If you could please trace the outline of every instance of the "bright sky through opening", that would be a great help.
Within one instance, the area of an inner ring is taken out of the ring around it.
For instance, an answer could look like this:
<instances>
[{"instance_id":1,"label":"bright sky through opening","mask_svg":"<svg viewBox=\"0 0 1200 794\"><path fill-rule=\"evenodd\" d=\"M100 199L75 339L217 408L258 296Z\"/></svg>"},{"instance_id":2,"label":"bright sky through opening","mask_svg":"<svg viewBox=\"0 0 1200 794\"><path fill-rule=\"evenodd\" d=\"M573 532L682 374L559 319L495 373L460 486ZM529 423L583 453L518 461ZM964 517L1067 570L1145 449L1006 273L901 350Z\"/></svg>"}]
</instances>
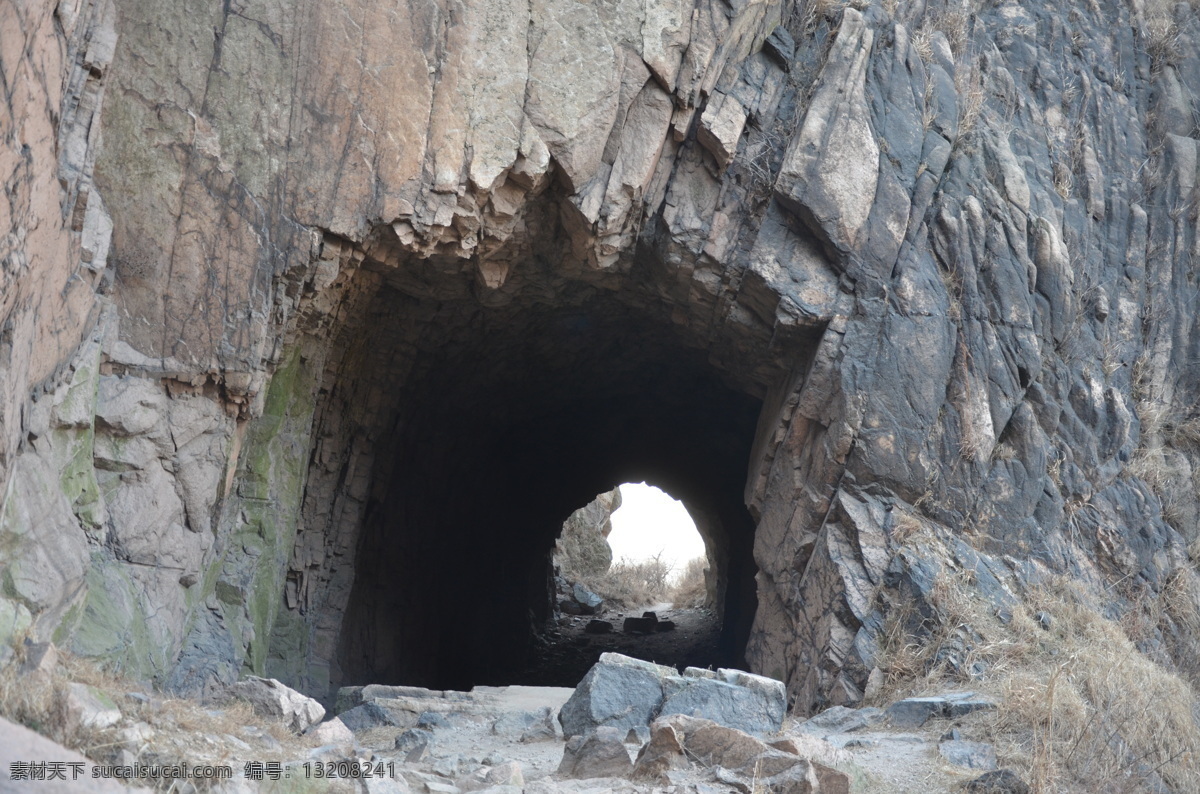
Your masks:
<instances>
[{"instance_id":1,"label":"bright sky through opening","mask_svg":"<svg viewBox=\"0 0 1200 794\"><path fill-rule=\"evenodd\" d=\"M643 483L635 484L627 483L620 486L622 504L612 515L612 530L608 538L615 562L623 558L635 561L647 560L662 551L663 560L673 565L673 576L680 574L689 560L706 555L704 543L684 505L657 488Z\"/></svg>"}]
</instances>

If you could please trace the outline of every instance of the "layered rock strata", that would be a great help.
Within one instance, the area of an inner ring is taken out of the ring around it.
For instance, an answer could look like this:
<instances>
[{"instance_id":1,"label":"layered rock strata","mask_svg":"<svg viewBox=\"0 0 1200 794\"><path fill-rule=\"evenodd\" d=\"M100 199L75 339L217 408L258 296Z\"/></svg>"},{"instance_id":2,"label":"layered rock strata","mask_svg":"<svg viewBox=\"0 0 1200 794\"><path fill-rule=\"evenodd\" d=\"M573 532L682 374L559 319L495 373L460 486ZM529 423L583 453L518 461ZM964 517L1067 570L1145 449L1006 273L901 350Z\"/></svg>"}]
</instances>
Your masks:
<instances>
[{"instance_id":1,"label":"layered rock strata","mask_svg":"<svg viewBox=\"0 0 1200 794\"><path fill-rule=\"evenodd\" d=\"M892 607L908 600L935 618L938 577L965 576L1000 611L1052 572L1078 579L1115 614L1137 610L1168 588L1195 587L1200 363L1197 303L1200 19L1189 4L1103 2L1068 8L1045 3L682 1L423 4L321 3L4 2L3 249L0 352L0 622L190 691L213 691L248 669L317 694L375 676L441 686L498 676L518 658L554 536L573 508L622 481L648 478L683 498L708 541L722 586L728 654L785 683L798 709L859 701L875 667L879 632ZM1168 664L1184 629L1165 614L1142 648ZM482 592L498 606L495 618L445 629ZM505 648L495 665L478 661L477 647Z\"/></svg>"}]
</instances>

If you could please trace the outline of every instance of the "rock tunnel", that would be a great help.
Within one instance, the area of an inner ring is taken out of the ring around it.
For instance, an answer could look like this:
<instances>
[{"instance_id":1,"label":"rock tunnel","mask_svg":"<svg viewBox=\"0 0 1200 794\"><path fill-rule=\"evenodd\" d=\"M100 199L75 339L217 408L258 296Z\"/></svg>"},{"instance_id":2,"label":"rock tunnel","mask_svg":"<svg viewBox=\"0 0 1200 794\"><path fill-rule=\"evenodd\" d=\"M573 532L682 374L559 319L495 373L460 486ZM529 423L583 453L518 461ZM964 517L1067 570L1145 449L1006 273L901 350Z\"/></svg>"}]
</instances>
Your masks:
<instances>
[{"instance_id":1,"label":"rock tunnel","mask_svg":"<svg viewBox=\"0 0 1200 794\"><path fill-rule=\"evenodd\" d=\"M550 553L564 521L574 510L622 482L646 480L685 502L715 565L721 634L714 665L741 665L755 612L754 518L746 505L747 476L767 395L815 346L819 328L790 340L758 337L771 330L742 304L725 296L672 288L679 276L652 250L616 271L565 270L549 256L532 256L498 283L482 278L478 261L389 261L385 250L347 246L339 256L322 315L293 344L307 372L319 372L300 528L267 670L314 691L354 683L399 683L447 689L510 683L534 653L534 627L551 616L553 592Z\"/></svg>"}]
</instances>

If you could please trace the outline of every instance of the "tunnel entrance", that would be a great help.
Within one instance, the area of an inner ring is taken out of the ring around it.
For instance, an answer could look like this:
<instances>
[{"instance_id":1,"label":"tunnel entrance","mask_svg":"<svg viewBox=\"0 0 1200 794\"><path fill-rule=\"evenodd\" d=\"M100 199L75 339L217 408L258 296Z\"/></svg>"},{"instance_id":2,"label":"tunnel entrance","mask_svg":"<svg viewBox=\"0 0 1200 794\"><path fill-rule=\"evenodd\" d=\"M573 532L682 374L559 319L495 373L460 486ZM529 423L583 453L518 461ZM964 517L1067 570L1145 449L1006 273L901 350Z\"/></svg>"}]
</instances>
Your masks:
<instances>
[{"instance_id":1,"label":"tunnel entrance","mask_svg":"<svg viewBox=\"0 0 1200 794\"><path fill-rule=\"evenodd\" d=\"M547 307L501 324L492 312L483 312L464 337L420 361L400 424L383 498L372 506L363 529L355 585L346 614L340 660L347 680L399 682L445 689L504 683L526 665L534 629L552 615L546 561L566 517L594 494L628 480L653 480L683 497L710 526L722 565L717 577L732 584L720 596L729 631L721 638L727 662L741 653L753 611L752 521L742 502L744 477L760 406L759 401L722 383L701 352L684 347L671 327L600 296L568 309Z\"/></svg>"},{"instance_id":2,"label":"tunnel entrance","mask_svg":"<svg viewBox=\"0 0 1200 794\"><path fill-rule=\"evenodd\" d=\"M757 438L774 430L775 414L760 428L764 399L812 355L821 328L782 331L759 316L771 310L761 287L731 291L693 271L687 280L651 251L612 270L570 268L552 256L532 254L498 281L482 277L482 264L455 258L401 259L335 241L333 274L300 317L293 355L315 379L310 450L297 536L283 603L275 625L267 671L311 693L332 692L342 685L380 683L458 689L528 680L548 622L554 619L554 582L550 556L566 518L597 495L626 482L650 482L684 502L704 538L714 571L710 607L719 623L709 664L741 667L756 608L754 548L755 521L746 505L747 475ZM755 313L738 301L754 300Z\"/></svg>"}]
</instances>

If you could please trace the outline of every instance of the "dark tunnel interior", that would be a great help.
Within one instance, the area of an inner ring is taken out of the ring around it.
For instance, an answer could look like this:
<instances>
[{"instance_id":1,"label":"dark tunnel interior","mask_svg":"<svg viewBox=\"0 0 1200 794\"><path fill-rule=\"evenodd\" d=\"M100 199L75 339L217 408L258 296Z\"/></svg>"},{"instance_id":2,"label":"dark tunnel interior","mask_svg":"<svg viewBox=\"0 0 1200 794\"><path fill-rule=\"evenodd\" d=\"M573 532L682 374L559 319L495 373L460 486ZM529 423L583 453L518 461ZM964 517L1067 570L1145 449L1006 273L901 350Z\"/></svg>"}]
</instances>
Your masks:
<instances>
[{"instance_id":1,"label":"dark tunnel interior","mask_svg":"<svg viewBox=\"0 0 1200 794\"><path fill-rule=\"evenodd\" d=\"M739 665L755 610L754 522L743 503L746 469L762 402L725 380L693 338L661 313L632 305L605 290L585 289L571 299L513 307L439 309L438 336L419 340L413 368L398 395L388 454L377 461L375 495L368 507L359 541L354 584L344 618L337 660L343 683L401 683L449 690L508 683L533 652L533 629L553 609L548 557L566 517L600 493L624 482L645 481L663 488L706 519L706 539L717 567L722 628L716 665ZM382 293L377 300L403 306L406 296Z\"/></svg>"}]
</instances>

